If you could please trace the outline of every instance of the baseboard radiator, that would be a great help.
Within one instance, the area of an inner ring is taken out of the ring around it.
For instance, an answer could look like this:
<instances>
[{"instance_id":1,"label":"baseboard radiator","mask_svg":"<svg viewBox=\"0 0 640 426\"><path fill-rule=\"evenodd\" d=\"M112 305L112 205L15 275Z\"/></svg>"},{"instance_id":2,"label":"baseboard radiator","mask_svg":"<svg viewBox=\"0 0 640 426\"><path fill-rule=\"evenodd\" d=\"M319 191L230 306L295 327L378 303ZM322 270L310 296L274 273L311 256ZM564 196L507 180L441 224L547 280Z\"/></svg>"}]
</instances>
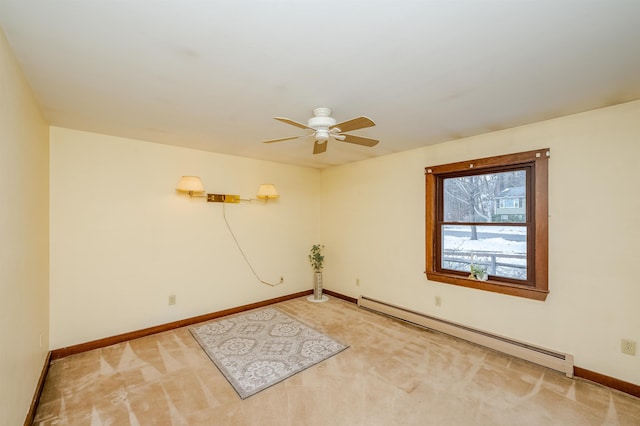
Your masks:
<instances>
[{"instance_id":1,"label":"baseboard radiator","mask_svg":"<svg viewBox=\"0 0 640 426\"><path fill-rule=\"evenodd\" d=\"M565 373L569 377L573 377L574 366L572 355L557 352L507 338L441 319L372 299L361 295L358 301L358 306L365 309L392 317L423 327L447 334L504 353Z\"/></svg>"}]
</instances>

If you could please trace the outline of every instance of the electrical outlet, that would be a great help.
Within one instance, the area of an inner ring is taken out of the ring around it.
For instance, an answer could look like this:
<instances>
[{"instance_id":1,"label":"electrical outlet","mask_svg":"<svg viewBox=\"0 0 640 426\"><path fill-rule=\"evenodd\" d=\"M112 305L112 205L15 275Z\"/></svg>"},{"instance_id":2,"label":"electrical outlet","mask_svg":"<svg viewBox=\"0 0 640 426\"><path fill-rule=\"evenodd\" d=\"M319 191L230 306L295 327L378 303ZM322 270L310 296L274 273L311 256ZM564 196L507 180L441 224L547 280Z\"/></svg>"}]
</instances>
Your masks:
<instances>
[{"instance_id":1,"label":"electrical outlet","mask_svg":"<svg viewBox=\"0 0 640 426\"><path fill-rule=\"evenodd\" d=\"M360 279L358 278L357 277L355 282L356 286L360 286Z\"/></svg>"},{"instance_id":2,"label":"electrical outlet","mask_svg":"<svg viewBox=\"0 0 640 426\"><path fill-rule=\"evenodd\" d=\"M625 339L621 339L621 352L624 354L635 356L636 352L636 342L634 341L629 340Z\"/></svg>"},{"instance_id":3,"label":"electrical outlet","mask_svg":"<svg viewBox=\"0 0 640 426\"><path fill-rule=\"evenodd\" d=\"M434 302L436 307L437 306L440 307L441 305L441 297L439 296L435 296Z\"/></svg>"},{"instance_id":4,"label":"electrical outlet","mask_svg":"<svg viewBox=\"0 0 640 426\"><path fill-rule=\"evenodd\" d=\"M168 304L171 305L176 305L176 295L174 294L170 295L169 294Z\"/></svg>"}]
</instances>

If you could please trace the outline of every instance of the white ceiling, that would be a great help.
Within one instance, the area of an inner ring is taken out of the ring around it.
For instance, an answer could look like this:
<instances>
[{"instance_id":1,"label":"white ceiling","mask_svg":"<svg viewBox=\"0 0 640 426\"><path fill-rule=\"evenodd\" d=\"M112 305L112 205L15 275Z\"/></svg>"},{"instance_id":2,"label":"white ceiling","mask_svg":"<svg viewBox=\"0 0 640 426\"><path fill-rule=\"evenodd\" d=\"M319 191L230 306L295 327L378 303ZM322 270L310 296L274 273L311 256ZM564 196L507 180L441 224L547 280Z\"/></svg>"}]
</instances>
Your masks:
<instances>
[{"instance_id":1,"label":"white ceiling","mask_svg":"<svg viewBox=\"0 0 640 426\"><path fill-rule=\"evenodd\" d=\"M0 0L0 22L47 119L52 125L260 159L320 168L369 158L633 100L640 99L640 0L519 0L505 1L473 0L410 1L296 0L75 0ZM263 145L262 140L305 134L303 130L271 119L277 115L305 123L315 107L330 107L339 122L365 114L378 125L352 133L382 141L374 149L329 140L327 153L312 156L313 139L308 138Z\"/></svg>"}]
</instances>

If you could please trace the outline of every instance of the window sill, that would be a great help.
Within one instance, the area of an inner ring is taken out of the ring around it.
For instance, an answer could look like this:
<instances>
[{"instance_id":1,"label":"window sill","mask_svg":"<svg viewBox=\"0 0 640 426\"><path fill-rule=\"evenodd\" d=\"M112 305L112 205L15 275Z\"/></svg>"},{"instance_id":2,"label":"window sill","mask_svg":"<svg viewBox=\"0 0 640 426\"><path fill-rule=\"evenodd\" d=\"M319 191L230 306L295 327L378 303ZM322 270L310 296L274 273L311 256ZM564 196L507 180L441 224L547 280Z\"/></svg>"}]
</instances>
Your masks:
<instances>
[{"instance_id":1,"label":"window sill","mask_svg":"<svg viewBox=\"0 0 640 426\"><path fill-rule=\"evenodd\" d=\"M492 280L483 281L462 277L458 275L435 272L426 272L427 279L440 282L493 292L527 298L542 301L546 300L548 294L548 290L543 290L532 287Z\"/></svg>"}]
</instances>

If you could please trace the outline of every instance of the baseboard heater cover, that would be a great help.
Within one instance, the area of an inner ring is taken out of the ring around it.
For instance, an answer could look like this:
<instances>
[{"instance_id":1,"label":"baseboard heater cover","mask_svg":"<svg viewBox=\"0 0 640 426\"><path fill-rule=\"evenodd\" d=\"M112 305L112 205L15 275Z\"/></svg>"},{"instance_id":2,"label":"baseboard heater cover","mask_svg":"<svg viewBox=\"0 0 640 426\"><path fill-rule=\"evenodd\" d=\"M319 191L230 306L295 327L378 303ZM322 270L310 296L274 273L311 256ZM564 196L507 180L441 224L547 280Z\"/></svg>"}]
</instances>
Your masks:
<instances>
[{"instance_id":1,"label":"baseboard heater cover","mask_svg":"<svg viewBox=\"0 0 640 426\"><path fill-rule=\"evenodd\" d=\"M567 377L573 377L574 367L573 355L561 353L479 330L401 307L375 300L365 296L361 296L358 300L358 306L374 312L386 315L420 326L447 334L504 353L529 361L566 374Z\"/></svg>"}]
</instances>

